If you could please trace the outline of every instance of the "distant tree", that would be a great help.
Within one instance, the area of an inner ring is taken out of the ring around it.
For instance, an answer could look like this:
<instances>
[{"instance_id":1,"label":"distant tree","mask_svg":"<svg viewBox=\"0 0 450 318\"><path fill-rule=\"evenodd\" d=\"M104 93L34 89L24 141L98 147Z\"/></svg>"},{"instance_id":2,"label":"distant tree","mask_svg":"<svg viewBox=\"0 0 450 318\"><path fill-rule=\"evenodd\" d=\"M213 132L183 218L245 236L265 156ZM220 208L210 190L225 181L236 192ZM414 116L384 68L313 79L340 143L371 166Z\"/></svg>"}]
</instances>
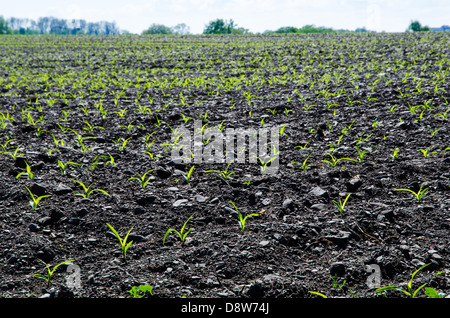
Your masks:
<instances>
[{"instance_id":1,"label":"distant tree","mask_svg":"<svg viewBox=\"0 0 450 318\"><path fill-rule=\"evenodd\" d=\"M221 19L217 19L212 21L211 21L206 25L204 29L203 34L239 34L248 33L248 30L243 28L238 28L237 26L231 18L229 21Z\"/></svg>"},{"instance_id":2,"label":"distant tree","mask_svg":"<svg viewBox=\"0 0 450 318\"><path fill-rule=\"evenodd\" d=\"M407 30L407 31L414 32L428 31L430 30L428 26L422 26L420 22L416 20L415 21L411 21L411 22Z\"/></svg>"},{"instance_id":3,"label":"distant tree","mask_svg":"<svg viewBox=\"0 0 450 318\"><path fill-rule=\"evenodd\" d=\"M173 34L173 30L171 28L161 24L152 24L148 29L142 32L143 35L160 34Z\"/></svg>"},{"instance_id":4,"label":"distant tree","mask_svg":"<svg viewBox=\"0 0 450 318\"><path fill-rule=\"evenodd\" d=\"M185 23L182 23L178 24L172 28L172 32L175 34L182 35L186 35L190 34L190 30L189 25L188 27Z\"/></svg>"},{"instance_id":5,"label":"distant tree","mask_svg":"<svg viewBox=\"0 0 450 318\"><path fill-rule=\"evenodd\" d=\"M0 17L0 34L8 34L12 33L12 32L7 21L1 16Z\"/></svg>"}]
</instances>

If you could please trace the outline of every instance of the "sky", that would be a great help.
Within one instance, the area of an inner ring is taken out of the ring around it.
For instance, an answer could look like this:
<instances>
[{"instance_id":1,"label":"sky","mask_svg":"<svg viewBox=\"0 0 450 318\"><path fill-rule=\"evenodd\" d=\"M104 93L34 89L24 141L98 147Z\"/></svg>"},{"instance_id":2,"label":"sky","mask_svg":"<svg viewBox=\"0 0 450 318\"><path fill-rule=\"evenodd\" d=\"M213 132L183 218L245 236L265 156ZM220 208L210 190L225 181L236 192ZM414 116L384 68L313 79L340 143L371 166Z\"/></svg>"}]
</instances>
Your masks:
<instances>
[{"instance_id":1,"label":"sky","mask_svg":"<svg viewBox=\"0 0 450 318\"><path fill-rule=\"evenodd\" d=\"M209 22L216 19L232 19L238 27L243 27L255 33L287 26L301 27L310 24L338 29L354 30L361 27L374 31L397 32L404 32L412 20L418 20L421 24L436 27L450 24L450 0L444 0L256 0L19 0L15 1L0 0L0 14L5 18L27 18L36 20L40 17L50 16L66 19L83 19L89 22L107 21L116 23L120 29L139 34L153 23L165 25L171 27L184 22L193 34L200 34Z\"/></svg>"}]
</instances>

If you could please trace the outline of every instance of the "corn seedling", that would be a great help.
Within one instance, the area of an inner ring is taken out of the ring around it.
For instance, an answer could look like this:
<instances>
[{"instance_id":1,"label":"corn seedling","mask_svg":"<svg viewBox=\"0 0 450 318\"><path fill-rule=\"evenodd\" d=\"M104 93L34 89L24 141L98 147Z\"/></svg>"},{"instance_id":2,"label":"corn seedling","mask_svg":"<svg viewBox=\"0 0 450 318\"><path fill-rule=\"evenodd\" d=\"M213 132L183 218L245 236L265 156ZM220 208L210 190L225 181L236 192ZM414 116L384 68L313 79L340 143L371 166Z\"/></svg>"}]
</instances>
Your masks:
<instances>
[{"instance_id":1,"label":"corn seedling","mask_svg":"<svg viewBox=\"0 0 450 318\"><path fill-rule=\"evenodd\" d=\"M130 137L126 139L122 140L121 136L118 141L119 142L121 141L122 142L120 146L119 145L119 150L122 151L126 151L126 146L128 142L132 137Z\"/></svg>"},{"instance_id":2,"label":"corn seedling","mask_svg":"<svg viewBox=\"0 0 450 318\"><path fill-rule=\"evenodd\" d=\"M412 286L413 280L416 274L423 269L429 265L431 264L429 263L422 266L418 269L412 274L411 278L407 284L407 288L406 289L402 287L396 286L385 286L378 289L374 291L378 293L380 292L384 292L388 290L394 290L399 291L404 293L411 298L415 298L415 297L419 291L427 285L427 283L425 283L420 286L415 290L413 290Z\"/></svg>"},{"instance_id":3,"label":"corn seedling","mask_svg":"<svg viewBox=\"0 0 450 318\"><path fill-rule=\"evenodd\" d=\"M326 160L322 160L322 162L328 163L333 167L334 167L340 162L338 161L344 160L357 162L356 161L355 159L347 158L343 158L337 159L331 154L324 154L330 156L331 160L332 161Z\"/></svg>"},{"instance_id":4,"label":"corn seedling","mask_svg":"<svg viewBox=\"0 0 450 318\"><path fill-rule=\"evenodd\" d=\"M267 170L266 169L270 162L271 162L276 159L277 159L278 155L276 155L266 160L264 160L261 158L257 156L248 157L251 158L256 158L258 159L260 164L261 170L263 173Z\"/></svg>"},{"instance_id":5,"label":"corn seedling","mask_svg":"<svg viewBox=\"0 0 450 318\"><path fill-rule=\"evenodd\" d=\"M236 172L237 171L228 172L229 166L233 163L231 162L230 162L225 170L209 170L205 171L205 173L209 173L214 172L221 174L222 176L225 180L229 179L230 176Z\"/></svg>"},{"instance_id":6,"label":"corn seedling","mask_svg":"<svg viewBox=\"0 0 450 318\"><path fill-rule=\"evenodd\" d=\"M450 296L443 293L438 293L437 290L431 287L425 287L425 295L431 298L447 298ZM437 273L433 276L435 277L442 274L449 273L450 271L442 271Z\"/></svg>"},{"instance_id":7,"label":"corn seedling","mask_svg":"<svg viewBox=\"0 0 450 318\"><path fill-rule=\"evenodd\" d=\"M64 176L66 173L66 172L68 165L76 165L81 166L80 164L73 162L68 162L65 164L60 160L58 158L58 164L61 170L61 172Z\"/></svg>"},{"instance_id":8,"label":"corn seedling","mask_svg":"<svg viewBox=\"0 0 450 318\"><path fill-rule=\"evenodd\" d=\"M305 145L301 146L302 145L295 146L295 148L306 149L306 147L310 142L309 140ZM309 147L307 148L311 148L313 147Z\"/></svg>"},{"instance_id":9,"label":"corn seedling","mask_svg":"<svg viewBox=\"0 0 450 318\"><path fill-rule=\"evenodd\" d=\"M345 278L342 282L342 283L339 282L340 278L339 280L336 273L334 276L330 276L331 280L332 280L332 284L333 288L337 288L341 289L345 286L346 282Z\"/></svg>"},{"instance_id":10,"label":"corn seedling","mask_svg":"<svg viewBox=\"0 0 450 318\"><path fill-rule=\"evenodd\" d=\"M39 203L42 199L47 197L51 197L51 195L45 195L37 197L34 196L32 192L28 187L24 185L24 186L28 191L31 197L32 201L29 201L30 204L33 210L36 210Z\"/></svg>"},{"instance_id":11,"label":"corn seedling","mask_svg":"<svg viewBox=\"0 0 450 318\"><path fill-rule=\"evenodd\" d=\"M26 172L22 172L17 175L16 178L16 179L20 178L23 174L27 174L30 180L32 180L34 176L28 163L25 160L26 168Z\"/></svg>"},{"instance_id":12,"label":"corn seedling","mask_svg":"<svg viewBox=\"0 0 450 318\"><path fill-rule=\"evenodd\" d=\"M2 153L10 156L14 159L17 159L15 158L19 157L23 156L23 154L19 154L18 152L20 148L22 145L21 143L15 150L14 152L4 151Z\"/></svg>"},{"instance_id":13,"label":"corn seedling","mask_svg":"<svg viewBox=\"0 0 450 318\"><path fill-rule=\"evenodd\" d=\"M292 164L295 164L300 165L303 170L304 171L305 171L313 164L307 164L307 161L312 154L311 152L301 164L298 162L292 162Z\"/></svg>"},{"instance_id":14,"label":"corn seedling","mask_svg":"<svg viewBox=\"0 0 450 318\"><path fill-rule=\"evenodd\" d=\"M167 230L164 236L163 241L163 246L165 243L165 241L167 237L171 232L175 232L178 236L180 239L182 243L184 243L187 236L192 229L193 228L191 228L185 232L184 231L186 226L189 221L196 213L195 211L186 221L179 232L176 230L172 228Z\"/></svg>"},{"instance_id":15,"label":"corn seedling","mask_svg":"<svg viewBox=\"0 0 450 318\"><path fill-rule=\"evenodd\" d=\"M106 165L111 164L111 166L115 166L117 163L115 162L115 158L109 153L105 154L103 154L102 157L109 158L109 160L105 163Z\"/></svg>"},{"instance_id":16,"label":"corn seedling","mask_svg":"<svg viewBox=\"0 0 450 318\"><path fill-rule=\"evenodd\" d=\"M354 148L357 150L359 158L358 157L359 163L362 163L363 158L365 154L369 153L368 151L364 151L360 150L360 148L361 147L357 146Z\"/></svg>"},{"instance_id":17,"label":"corn seedling","mask_svg":"<svg viewBox=\"0 0 450 318\"><path fill-rule=\"evenodd\" d=\"M187 124L190 119L192 119L192 117L187 116L181 113L180 113L182 117L185 124Z\"/></svg>"},{"instance_id":18,"label":"corn seedling","mask_svg":"<svg viewBox=\"0 0 450 318\"><path fill-rule=\"evenodd\" d=\"M137 180L141 185L142 189L146 189L145 188L147 184L151 179L151 177L146 180L146 175L150 172L155 170L157 169L150 169L142 175L138 174L139 177L132 177L127 180Z\"/></svg>"},{"instance_id":19,"label":"corn seedling","mask_svg":"<svg viewBox=\"0 0 450 318\"><path fill-rule=\"evenodd\" d=\"M92 133L94 129L99 129L104 130L106 129L100 126L93 126L88 122L84 120L83 121L86 125L87 126L82 128L90 133Z\"/></svg>"},{"instance_id":20,"label":"corn seedling","mask_svg":"<svg viewBox=\"0 0 450 318\"><path fill-rule=\"evenodd\" d=\"M244 233L246 220L250 217L257 216L264 212L266 210L262 210L262 211L258 213L248 214L248 215L244 217L236 206L232 201L229 201L229 203L231 203L237 212L238 214L238 218L239 226L242 233L243 231Z\"/></svg>"},{"instance_id":21,"label":"corn seedling","mask_svg":"<svg viewBox=\"0 0 450 318\"><path fill-rule=\"evenodd\" d=\"M47 271L47 276L45 276L41 274L35 274L33 275L34 277L42 279L46 281L48 287L50 284L50 282L57 268L62 265L71 262L75 261L73 260L71 260L65 261L54 266L53 269L50 269L49 265L47 263L40 259L37 260L41 261L46 267Z\"/></svg>"},{"instance_id":22,"label":"corn seedling","mask_svg":"<svg viewBox=\"0 0 450 318\"><path fill-rule=\"evenodd\" d=\"M64 146L65 142L65 140L63 139L58 140L54 135L53 131L51 134L52 134L52 137L56 147L57 147L61 146L59 145Z\"/></svg>"},{"instance_id":23,"label":"corn seedling","mask_svg":"<svg viewBox=\"0 0 450 318\"><path fill-rule=\"evenodd\" d=\"M337 208L341 215L343 214L345 206L351 194L352 193L348 194L344 201L342 202L340 198L339 199L338 201L334 200L332 201Z\"/></svg>"},{"instance_id":24,"label":"corn seedling","mask_svg":"<svg viewBox=\"0 0 450 318\"><path fill-rule=\"evenodd\" d=\"M129 290L130 298L142 298L146 296L147 294L147 293L152 296L153 296L152 289L153 289L152 286L148 285L142 285L138 286L134 286Z\"/></svg>"},{"instance_id":25,"label":"corn seedling","mask_svg":"<svg viewBox=\"0 0 450 318\"><path fill-rule=\"evenodd\" d=\"M428 188L422 189L426 182L424 182L420 187L420 188L417 193L412 190L408 189L394 189L394 191L403 191L412 193L416 198L419 203L427 192L428 190Z\"/></svg>"},{"instance_id":26,"label":"corn seedling","mask_svg":"<svg viewBox=\"0 0 450 318\"><path fill-rule=\"evenodd\" d=\"M319 292L312 291L308 291L309 293L319 296L323 298L327 298L328 297L324 294Z\"/></svg>"},{"instance_id":27,"label":"corn seedling","mask_svg":"<svg viewBox=\"0 0 450 318\"><path fill-rule=\"evenodd\" d=\"M188 184L189 184L191 180L193 171L195 166L192 166L189 170L189 172L188 170L184 176L185 180Z\"/></svg>"},{"instance_id":28,"label":"corn seedling","mask_svg":"<svg viewBox=\"0 0 450 318\"><path fill-rule=\"evenodd\" d=\"M438 152L434 151L430 152L430 149L435 146L436 146L438 145L433 145L425 149L420 148L418 151L419 151L423 154L425 158L429 158L427 157L432 154L437 153Z\"/></svg>"},{"instance_id":29,"label":"corn seedling","mask_svg":"<svg viewBox=\"0 0 450 318\"><path fill-rule=\"evenodd\" d=\"M112 226L108 223L106 223L106 224L113 233L118 240L122 251L123 258L126 259L126 254L130 246L132 245L133 241L131 241L127 242L129 234L130 234L133 229L133 227L127 232L126 236L122 239L120 235L118 233L114 228L113 226Z\"/></svg>"},{"instance_id":30,"label":"corn seedling","mask_svg":"<svg viewBox=\"0 0 450 318\"><path fill-rule=\"evenodd\" d=\"M84 192L85 193L81 193L76 191L74 193L84 198L89 198L90 195L95 191L103 193L107 195L109 195L107 192L101 189L94 189L90 190L90 189L92 185L91 183L87 188L81 181L79 181L73 179L69 179L79 184L83 188Z\"/></svg>"},{"instance_id":31,"label":"corn seedling","mask_svg":"<svg viewBox=\"0 0 450 318\"><path fill-rule=\"evenodd\" d=\"M398 148L395 148L393 154L391 154L391 157L393 161L396 160L397 156L398 156L399 150Z\"/></svg>"}]
</instances>

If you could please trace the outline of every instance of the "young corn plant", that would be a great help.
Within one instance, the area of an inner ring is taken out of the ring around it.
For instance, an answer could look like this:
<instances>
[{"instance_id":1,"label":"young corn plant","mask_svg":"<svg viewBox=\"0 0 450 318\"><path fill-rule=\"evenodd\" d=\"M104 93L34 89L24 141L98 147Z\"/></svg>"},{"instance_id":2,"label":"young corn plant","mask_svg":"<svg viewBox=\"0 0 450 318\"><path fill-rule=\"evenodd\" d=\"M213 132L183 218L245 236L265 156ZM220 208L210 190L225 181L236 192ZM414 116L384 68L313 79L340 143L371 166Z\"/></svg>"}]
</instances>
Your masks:
<instances>
[{"instance_id":1,"label":"young corn plant","mask_svg":"<svg viewBox=\"0 0 450 318\"><path fill-rule=\"evenodd\" d=\"M118 233L114 228L113 226L112 226L108 223L106 223L106 224L118 240L121 248L122 254L125 261L126 259L126 254L130 246L132 245L133 241L126 242L128 241L128 237L132 230L133 230L133 226L127 233L126 236L122 239L120 235Z\"/></svg>"},{"instance_id":2,"label":"young corn plant","mask_svg":"<svg viewBox=\"0 0 450 318\"><path fill-rule=\"evenodd\" d=\"M359 145L354 148L357 150L358 154L358 159L359 163L362 163L364 155L370 152L366 151L360 150L360 146Z\"/></svg>"},{"instance_id":3,"label":"young corn plant","mask_svg":"<svg viewBox=\"0 0 450 318\"><path fill-rule=\"evenodd\" d=\"M172 228L168 229L165 234L163 240L163 244L164 246L167 237L171 232L175 232L178 236L180 239L182 243L184 243L187 236L190 232L192 229L193 228L188 229L185 233L185 228L190 219L197 213L195 211L185 222L182 227L180 231L178 231Z\"/></svg>"},{"instance_id":4,"label":"young corn plant","mask_svg":"<svg viewBox=\"0 0 450 318\"><path fill-rule=\"evenodd\" d=\"M192 166L189 171L187 171L185 175L183 175L185 179L186 183L188 183L189 184L191 180L193 171L195 166Z\"/></svg>"},{"instance_id":5,"label":"young corn plant","mask_svg":"<svg viewBox=\"0 0 450 318\"><path fill-rule=\"evenodd\" d=\"M80 181L72 179L69 179L79 184L83 188L84 192L85 193L81 193L76 191L74 193L84 198L89 198L92 193L96 191L99 192L109 195L105 190L99 189L94 189L90 190L91 186L93 185L92 183L87 187Z\"/></svg>"},{"instance_id":6,"label":"young corn plant","mask_svg":"<svg viewBox=\"0 0 450 318\"><path fill-rule=\"evenodd\" d=\"M393 154L391 154L391 157L393 161L395 161L398 155L399 151L399 149L397 148L395 148Z\"/></svg>"},{"instance_id":7,"label":"young corn plant","mask_svg":"<svg viewBox=\"0 0 450 318\"><path fill-rule=\"evenodd\" d=\"M244 217L236 206L232 201L228 202L233 205L238 214L238 219L239 225L241 232L244 232L245 230L245 226L246 220L250 217L258 216L266 210L262 210L262 211L258 213L248 214L248 215Z\"/></svg>"},{"instance_id":8,"label":"young corn plant","mask_svg":"<svg viewBox=\"0 0 450 318\"><path fill-rule=\"evenodd\" d=\"M214 172L218 173L226 180L228 180L232 174L233 174L237 171L228 172L228 170L232 162L230 162L225 170L206 170L205 173L209 173Z\"/></svg>"},{"instance_id":9,"label":"young corn plant","mask_svg":"<svg viewBox=\"0 0 450 318\"><path fill-rule=\"evenodd\" d=\"M31 180L33 179L34 175L32 172L30 167L28 163L25 160L26 168L26 172L20 172L16 177L16 179L20 178L22 175L26 174L29 178Z\"/></svg>"},{"instance_id":10,"label":"young corn plant","mask_svg":"<svg viewBox=\"0 0 450 318\"><path fill-rule=\"evenodd\" d=\"M322 162L328 163L333 167L334 167L340 162L338 161L344 160L357 162L357 160L349 158L343 158L337 159L331 154L325 154L326 157L326 155L330 156L331 160L332 161L326 160L322 160Z\"/></svg>"},{"instance_id":11,"label":"young corn plant","mask_svg":"<svg viewBox=\"0 0 450 318\"><path fill-rule=\"evenodd\" d=\"M22 145L21 143L15 150L14 152L10 152L5 150L5 151L2 152L3 154L11 156L14 160L15 159L24 155L25 154L19 154L18 152L20 148Z\"/></svg>"},{"instance_id":12,"label":"young corn plant","mask_svg":"<svg viewBox=\"0 0 450 318\"><path fill-rule=\"evenodd\" d=\"M433 145L425 149L420 148L418 151L419 151L423 154L425 158L429 158L427 157L432 154L437 153L437 151L434 151L430 152L430 150L433 146L434 147L438 145Z\"/></svg>"},{"instance_id":13,"label":"young corn plant","mask_svg":"<svg viewBox=\"0 0 450 318\"><path fill-rule=\"evenodd\" d=\"M150 176L147 180L146 177L146 175L150 172L155 170L157 169L150 169L142 175L138 174L137 173L138 177L132 177L127 180L137 180L141 185L142 189L145 189L146 186L151 179L151 177Z\"/></svg>"},{"instance_id":14,"label":"young corn plant","mask_svg":"<svg viewBox=\"0 0 450 318\"><path fill-rule=\"evenodd\" d=\"M407 287L405 288L397 286L386 286L379 288L375 291L376 293L388 291L386 290L394 290L402 292L411 298L415 298L415 297L419 291L427 285L427 283L425 283L421 285L415 290L413 290L412 286L413 280L416 274L423 269L429 265L431 264L429 263L422 266L418 269L412 274L411 278L407 284Z\"/></svg>"},{"instance_id":15,"label":"young corn plant","mask_svg":"<svg viewBox=\"0 0 450 318\"><path fill-rule=\"evenodd\" d=\"M58 164L61 170L62 175L65 175L67 171L68 166L71 165L76 165L81 166L80 164L73 162L68 162L65 164L60 160L58 158Z\"/></svg>"},{"instance_id":16,"label":"young corn plant","mask_svg":"<svg viewBox=\"0 0 450 318\"><path fill-rule=\"evenodd\" d=\"M313 164L311 163L312 164L307 164L307 162L309 158L312 154L312 151L301 164L298 162L292 162L292 164L296 164L301 166L299 167L301 167L303 171L305 171Z\"/></svg>"},{"instance_id":17,"label":"young corn plant","mask_svg":"<svg viewBox=\"0 0 450 318\"><path fill-rule=\"evenodd\" d=\"M45 195L37 197L34 196L32 192L28 187L24 185L24 186L28 191L31 197L32 201L29 201L30 204L33 210L36 210L39 203L43 198L51 197L51 195Z\"/></svg>"},{"instance_id":18,"label":"young corn plant","mask_svg":"<svg viewBox=\"0 0 450 318\"><path fill-rule=\"evenodd\" d=\"M342 202L340 198L339 199L338 201L334 200L332 201L334 205L338 208L338 210L342 216L345 208L345 206L346 204L351 194L352 193L348 194L344 201Z\"/></svg>"},{"instance_id":19,"label":"young corn plant","mask_svg":"<svg viewBox=\"0 0 450 318\"><path fill-rule=\"evenodd\" d=\"M137 286L134 286L129 290L130 298L142 298L146 296L148 292L149 296L153 296L152 289L153 291L153 287L149 285L141 285Z\"/></svg>"},{"instance_id":20,"label":"young corn plant","mask_svg":"<svg viewBox=\"0 0 450 318\"><path fill-rule=\"evenodd\" d=\"M73 260L68 260L58 264L53 267L53 269L50 269L49 265L47 263L40 259L37 260L41 261L46 267L47 271L47 276L45 276L41 274L35 274L32 276L45 280L47 283L47 287L50 286L50 283L53 276L57 268L62 265L71 262L75 261Z\"/></svg>"},{"instance_id":21,"label":"young corn plant","mask_svg":"<svg viewBox=\"0 0 450 318\"><path fill-rule=\"evenodd\" d=\"M394 191L403 191L412 193L414 195L418 202L420 202L425 195L428 191L429 188L427 188L423 189L423 187L426 183L425 181L420 187L418 191L416 192L410 189L404 189L398 188L400 189L394 189Z\"/></svg>"}]
</instances>

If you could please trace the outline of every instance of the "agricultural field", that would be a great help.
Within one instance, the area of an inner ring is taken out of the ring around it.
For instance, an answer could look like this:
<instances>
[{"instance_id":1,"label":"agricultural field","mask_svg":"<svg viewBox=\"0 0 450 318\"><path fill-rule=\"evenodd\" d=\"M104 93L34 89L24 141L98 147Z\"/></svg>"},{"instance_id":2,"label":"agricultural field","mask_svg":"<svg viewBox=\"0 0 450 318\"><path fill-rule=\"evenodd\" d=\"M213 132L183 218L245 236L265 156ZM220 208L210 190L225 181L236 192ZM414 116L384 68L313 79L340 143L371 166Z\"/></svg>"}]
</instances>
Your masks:
<instances>
[{"instance_id":1,"label":"agricultural field","mask_svg":"<svg viewBox=\"0 0 450 318\"><path fill-rule=\"evenodd\" d=\"M450 33L427 32L393 34L381 33L302 35L182 36L0 36L0 236L1 298L51 297L104 298L140 297L165 298L319 298L444 297L449 294L450 166ZM251 148L236 147L235 151L224 152L228 160L201 161L203 151L213 149L219 155L220 136L206 137L209 131L224 132L233 130L270 131L273 142L264 156L252 153ZM191 132L199 143L191 149L180 142Z\"/></svg>"}]
</instances>

